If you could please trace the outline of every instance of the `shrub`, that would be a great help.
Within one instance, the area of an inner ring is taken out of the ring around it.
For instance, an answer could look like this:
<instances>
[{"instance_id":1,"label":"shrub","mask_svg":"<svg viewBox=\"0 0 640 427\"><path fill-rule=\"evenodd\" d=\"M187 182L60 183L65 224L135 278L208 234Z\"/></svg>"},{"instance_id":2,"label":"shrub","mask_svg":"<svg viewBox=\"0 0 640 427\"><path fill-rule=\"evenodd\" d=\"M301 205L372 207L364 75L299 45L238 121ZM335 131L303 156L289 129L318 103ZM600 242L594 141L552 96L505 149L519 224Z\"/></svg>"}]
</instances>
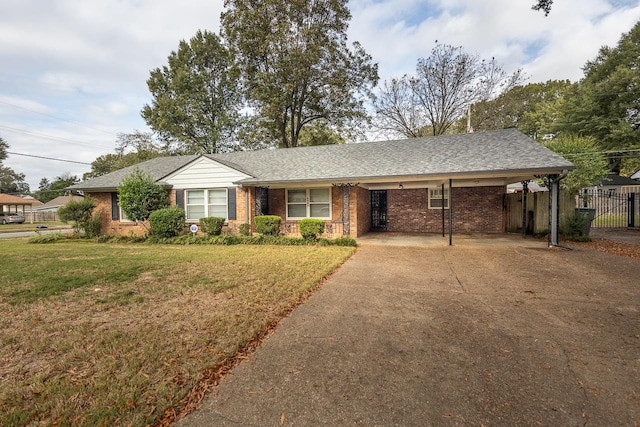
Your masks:
<instances>
[{"instance_id":1,"label":"shrub","mask_svg":"<svg viewBox=\"0 0 640 427\"><path fill-rule=\"evenodd\" d=\"M166 190L159 184L154 179L151 175L136 168L132 173L124 178L118 190L120 207L128 219L135 221L146 221L150 216L153 211L167 207L169 203L169 199Z\"/></svg>"},{"instance_id":2,"label":"shrub","mask_svg":"<svg viewBox=\"0 0 640 427\"><path fill-rule=\"evenodd\" d=\"M175 206L167 208L159 209L152 212L149 217L151 234L158 237L171 237L175 236L184 229L185 223L185 211Z\"/></svg>"},{"instance_id":3,"label":"shrub","mask_svg":"<svg viewBox=\"0 0 640 427\"><path fill-rule=\"evenodd\" d=\"M84 225L84 229L86 237L90 238L94 238L100 236L101 232L101 220L102 212L99 212L93 216L93 217L86 221Z\"/></svg>"},{"instance_id":4,"label":"shrub","mask_svg":"<svg viewBox=\"0 0 640 427\"><path fill-rule=\"evenodd\" d=\"M246 223L243 223L239 225L238 230L239 228L239 233L244 236L250 236L251 234L251 228L250 224Z\"/></svg>"},{"instance_id":5,"label":"shrub","mask_svg":"<svg viewBox=\"0 0 640 427\"><path fill-rule=\"evenodd\" d=\"M591 239L588 235L584 235L582 231L586 221L586 217L582 214L574 213L566 218L562 233L567 240L574 241L591 241Z\"/></svg>"},{"instance_id":6,"label":"shrub","mask_svg":"<svg viewBox=\"0 0 640 427\"><path fill-rule=\"evenodd\" d=\"M312 218L306 218L299 221L299 231L303 238L308 239L312 239L317 240L319 236L324 232L325 224L323 220L316 219Z\"/></svg>"},{"instance_id":7,"label":"shrub","mask_svg":"<svg viewBox=\"0 0 640 427\"><path fill-rule=\"evenodd\" d=\"M356 240L350 237L341 237L339 238L335 238L332 242L333 245L338 246L357 246L357 244Z\"/></svg>"},{"instance_id":8,"label":"shrub","mask_svg":"<svg viewBox=\"0 0 640 427\"><path fill-rule=\"evenodd\" d=\"M72 199L63 206L58 209L59 218L64 222L73 222L74 233L78 234L81 229L86 228L87 222L91 220L93 210L96 205L96 201L89 197L86 197L80 200L76 200Z\"/></svg>"},{"instance_id":9,"label":"shrub","mask_svg":"<svg viewBox=\"0 0 640 427\"><path fill-rule=\"evenodd\" d=\"M221 217L205 217L207 218L202 218L198 221L203 232L211 236L215 236L220 235L223 226L226 219Z\"/></svg>"},{"instance_id":10,"label":"shrub","mask_svg":"<svg viewBox=\"0 0 640 427\"><path fill-rule=\"evenodd\" d=\"M279 235L280 231L280 226L282 221L281 217L273 215L264 215L260 216L255 216L254 220L256 225L256 232L265 235L270 235L275 236Z\"/></svg>"}]
</instances>

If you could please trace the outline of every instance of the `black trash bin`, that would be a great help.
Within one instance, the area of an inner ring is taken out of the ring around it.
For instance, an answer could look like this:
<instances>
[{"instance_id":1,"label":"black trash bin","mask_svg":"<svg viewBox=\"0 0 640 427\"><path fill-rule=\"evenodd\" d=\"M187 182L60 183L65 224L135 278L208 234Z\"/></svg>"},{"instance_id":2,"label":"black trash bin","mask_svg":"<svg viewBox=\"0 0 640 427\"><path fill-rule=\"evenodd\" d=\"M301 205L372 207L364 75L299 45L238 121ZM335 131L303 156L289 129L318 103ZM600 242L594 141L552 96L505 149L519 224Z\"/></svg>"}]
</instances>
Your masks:
<instances>
[{"instance_id":1,"label":"black trash bin","mask_svg":"<svg viewBox=\"0 0 640 427\"><path fill-rule=\"evenodd\" d=\"M592 221L595 217L596 209L594 208L576 208L575 213L576 217L584 219L584 221L580 230L580 234L585 236L589 236Z\"/></svg>"}]
</instances>

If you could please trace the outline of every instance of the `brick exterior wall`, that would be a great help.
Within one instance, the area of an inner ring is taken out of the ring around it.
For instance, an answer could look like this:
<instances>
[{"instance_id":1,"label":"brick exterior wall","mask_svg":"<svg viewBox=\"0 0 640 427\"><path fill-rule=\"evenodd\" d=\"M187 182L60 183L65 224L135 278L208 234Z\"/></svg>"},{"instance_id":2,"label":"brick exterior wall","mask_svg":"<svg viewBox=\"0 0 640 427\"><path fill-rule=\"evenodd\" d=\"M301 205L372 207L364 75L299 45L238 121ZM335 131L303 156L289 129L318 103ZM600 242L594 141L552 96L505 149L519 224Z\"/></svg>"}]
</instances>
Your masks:
<instances>
[{"instance_id":1,"label":"brick exterior wall","mask_svg":"<svg viewBox=\"0 0 640 427\"><path fill-rule=\"evenodd\" d=\"M504 231L504 219L503 196L506 191L504 186L496 187L480 187L454 188L452 200L454 232L468 233L473 232L500 233ZM387 231L436 233L442 231L442 213L440 209L428 209L428 189L397 189L387 191ZM371 223L370 191L357 186L349 189L349 236L354 237L362 236L370 231ZM101 233L106 234L129 235L143 235L149 232L146 228L134 222L111 220L111 192L90 193L97 202L96 210L101 216ZM223 231L237 234L239 224L246 223L247 205L247 193L249 202L248 208L250 223L255 215L255 188L236 188L236 220L229 220ZM332 213L331 228L332 234L325 237L340 237L343 229L343 191L341 187L332 187L331 194ZM269 189L269 214L281 216L286 221L286 194L284 189ZM289 221L291 234L297 235L297 221ZM176 205L176 191L171 189L169 196L171 205ZM445 210L445 232L448 232L448 210Z\"/></svg>"},{"instance_id":2,"label":"brick exterior wall","mask_svg":"<svg viewBox=\"0 0 640 427\"><path fill-rule=\"evenodd\" d=\"M90 193L89 195L96 200L98 206L93 210L101 216L101 234L121 235L126 236L132 234L138 236L142 236L148 233L148 230L143 226L134 222L114 220L112 220L112 203L111 192L104 192L100 193ZM173 199L169 198L175 203L175 192L173 192Z\"/></svg>"},{"instance_id":3,"label":"brick exterior wall","mask_svg":"<svg viewBox=\"0 0 640 427\"><path fill-rule=\"evenodd\" d=\"M475 187L453 188L452 206L453 210L453 232L475 232L498 233L503 232L503 194L507 191L503 185L498 187ZM428 189L406 189L404 190L388 190L387 195L388 210L387 214L388 224L387 229L391 231L406 232L442 232L442 211L438 209L428 209ZM449 211L445 209L445 232L448 232Z\"/></svg>"}]
</instances>

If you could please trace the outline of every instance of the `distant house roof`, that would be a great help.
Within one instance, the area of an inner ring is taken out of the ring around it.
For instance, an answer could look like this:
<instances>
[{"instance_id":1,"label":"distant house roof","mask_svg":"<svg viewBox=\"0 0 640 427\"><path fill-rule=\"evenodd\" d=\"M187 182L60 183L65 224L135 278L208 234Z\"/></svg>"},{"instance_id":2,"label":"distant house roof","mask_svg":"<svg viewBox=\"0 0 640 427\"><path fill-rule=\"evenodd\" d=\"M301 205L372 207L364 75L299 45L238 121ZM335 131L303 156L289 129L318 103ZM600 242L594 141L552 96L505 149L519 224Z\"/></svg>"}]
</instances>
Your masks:
<instances>
[{"instance_id":1,"label":"distant house roof","mask_svg":"<svg viewBox=\"0 0 640 427\"><path fill-rule=\"evenodd\" d=\"M56 210L58 207L66 205L70 200L83 200L83 196L72 195L74 196L66 195L62 195L64 196L59 196L43 204L36 209L41 210Z\"/></svg>"},{"instance_id":2,"label":"distant house roof","mask_svg":"<svg viewBox=\"0 0 640 427\"><path fill-rule=\"evenodd\" d=\"M0 205L31 205L33 204L31 200L23 198L22 197L5 194L0 193Z\"/></svg>"},{"instance_id":3,"label":"distant house roof","mask_svg":"<svg viewBox=\"0 0 640 427\"><path fill-rule=\"evenodd\" d=\"M616 173L610 173L601 181L600 186L619 186L636 185L640 185L640 182L630 178L622 176Z\"/></svg>"},{"instance_id":4,"label":"distant house roof","mask_svg":"<svg viewBox=\"0 0 640 427\"><path fill-rule=\"evenodd\" d=\"M574 168L573 164L515 129L400 140L252 151L206 155L210 158L250 176L236 183L247 185L285 185L289 183L335 182L373 182L377 180L390 180L462 178L517 177L560 173ZM197 158L196 156L158 158L139 164L139 168L151 173L158 181ZM116 189L122 179L132 171L131 167L75 185L69 188L90 191Z\"/></svg>"}]
</instances>

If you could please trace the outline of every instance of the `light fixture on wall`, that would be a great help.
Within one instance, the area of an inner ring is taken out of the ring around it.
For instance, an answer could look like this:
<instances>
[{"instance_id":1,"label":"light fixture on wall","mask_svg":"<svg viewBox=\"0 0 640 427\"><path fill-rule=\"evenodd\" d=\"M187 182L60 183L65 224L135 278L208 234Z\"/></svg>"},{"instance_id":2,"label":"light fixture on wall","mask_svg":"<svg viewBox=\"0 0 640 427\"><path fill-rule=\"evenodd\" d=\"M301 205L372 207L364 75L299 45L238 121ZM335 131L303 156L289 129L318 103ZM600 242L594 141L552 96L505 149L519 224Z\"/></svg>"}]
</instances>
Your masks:
<instances>
[{"instance_id":1,"label":"light fixture on wall","mask_svg":"<svg viewBox=\"0 0 640 427\"><path fill-rule=\"evenodd\" d=\"M404 187L402 183L399 184L399 189L403 189Z\"/></svg>"}]
</instances>

